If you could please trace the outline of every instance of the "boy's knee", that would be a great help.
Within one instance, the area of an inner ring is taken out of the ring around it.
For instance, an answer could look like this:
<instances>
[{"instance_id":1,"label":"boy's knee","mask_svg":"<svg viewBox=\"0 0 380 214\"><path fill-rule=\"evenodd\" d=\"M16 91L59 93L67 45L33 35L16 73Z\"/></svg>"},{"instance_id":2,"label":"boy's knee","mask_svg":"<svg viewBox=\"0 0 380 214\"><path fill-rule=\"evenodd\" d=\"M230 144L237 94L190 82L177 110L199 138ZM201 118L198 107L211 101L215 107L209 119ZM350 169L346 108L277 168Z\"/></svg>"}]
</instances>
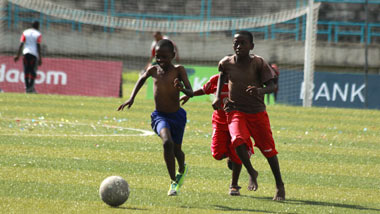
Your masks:
<instances>
[{"instance_id":1,"label":"boy's knee","mask_svg":"<svg viewBox=\"0 0 380 214\"><path fill-rule=\"evenodd\" d=\"M269 160L271 159L275 159L276 158L278 153L276 149L269 148L271 149L261 150L261 151L264 156Z\"/></svg>"},{"instance_id":2,"label":"boy's knee","mask_svg":"<svg viewBox=\"0 0 380 214\"><path fill-rule=\"evenodd\" d=\"M184 156L185 155L181 148L181 146L173 142L174 153L177 155L180 155Z\"/></svg>"},{"instance_id":3,"label":"boy's knee","mask_svg":"<svg viewBox=\"0 0 380 214\"><path fill-rule=\"evenodd\" d=\"M165 150L168 149L173 149L174 145L174 144L171 140L167 139L165 140L163 140L163 146Z\"/></svg>"},{"instance_id":4,"label":"boy's knee","mask_svg":"<svg viewBox=\"0 0 380 214\"><path fill-rule=\"evenodd\" d=\"M219 160L221 160L227 157L225 154L218 153L214 153L213 155L214 159Z\"/></svg>"},{"instance_id":5,"label":"boy's knee","mask_svg":"<svg viewBox=\"0 0 380 214\"><path fill-rule=\"evenodd\" d=\"M237 150L242 150L242 149L246 150L246 140L245 140L241 138L236 138L233 143L233 146L237 152Z\"/></svg>"},{"instance_id":6,"label":"boy's knee","mask_svg":"<svg viewBox=\"0 0 380 214\"><path fill-rule=\"evenodd\" d=\"M243 139L242 137L236 137L234 140L233 138L232 145L235 149L240 146L244 145L246 143L247 139Z\"/></svg>"},{"instance_id":7,"label":"boy's knee","mask_svg":"<svg viewBox=\"0 0 380 214\"><path fill-rule=\"evenodd\" d=\"M250 156L248 152L247 147L244 140L239 138L240 139L236 139L236 141L234 143L235 150L238 156L241 160L242 161L244 162L244 160L249 160Z\"/></svg>"},{"instance_id":8,"label":"boy's knee","mask_svg":"<svg viewBox=\"0 0 380 214\"><path fill-rule=\"evenodd\" d=\"M264 154L264 155L269 162L271 161L275 161L278 160L277 157L277 153L271 153L269 154Z\"/></svg>"}]
</instances>

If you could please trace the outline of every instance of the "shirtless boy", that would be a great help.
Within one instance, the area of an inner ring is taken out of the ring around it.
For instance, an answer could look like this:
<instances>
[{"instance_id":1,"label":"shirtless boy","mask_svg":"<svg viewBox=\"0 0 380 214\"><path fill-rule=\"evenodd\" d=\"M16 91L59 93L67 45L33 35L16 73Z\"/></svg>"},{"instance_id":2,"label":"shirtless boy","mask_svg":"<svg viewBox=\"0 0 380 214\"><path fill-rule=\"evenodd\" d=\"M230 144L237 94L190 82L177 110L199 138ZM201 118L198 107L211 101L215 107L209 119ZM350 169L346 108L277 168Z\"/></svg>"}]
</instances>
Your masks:
<instances>
[{"instance_id":1,"label":"shirtless boy","mask_svg":"<svg viewBox=\"0 0 380 214\"><path fill-rule=\"evenodd\" d=\"M270 166L276 182L276 192L273 200L285 200L285 188L282 179L277 155L278 153L276 149L271 130L269 119L264 102L264 95L275 91L275 86L273 79L276 77L274 72L263 58L259 56L249 53L254 48L253 37L251 33L247 31L240 31L234 35L233 43L234 55L224 57L219 63L220 76L216 94L216 98L212 104L214 109L219 109L221 105L222 100L220 96L223 85L228 80L229 93L228 98L224 103L224 109L227 113L227 118L229 130L232 138L232 144L247 171L254 179L254 190L258 189L257 180L258 172L253 168L246 148L250 137L253 137L255 144L266 158Z\"/></svg>"},{"instance_id":2,"label":"shirtless boy","mask_svg":"<svg viewBox=\"0 0 380 214\"><path fill-rule=\"evenodd\" d=\"M184 131L186 123L186 111L180 107L179 96L181 91L189 97L193 97L193 91L184 67L180 65L173 65L172 61L175 56L175 49L173 43L169 40L163 39L158 42L155 48L155 56L157 61L157 65L150 66L139 78L135 86L129 99L118 108L118 111L123 110L126 106L130 109L138 92L145 82L149 77L153 77L154 91L155 110L151 115L151 122L152 128L162 140L164 153L164 158L171 181L170 188L168 192L169 197L177 195L186 175L188 168L185 162L185 155L181 148ZM178 163L178 173L175 172L176 159Z\"/></svg>"}]
</instances>

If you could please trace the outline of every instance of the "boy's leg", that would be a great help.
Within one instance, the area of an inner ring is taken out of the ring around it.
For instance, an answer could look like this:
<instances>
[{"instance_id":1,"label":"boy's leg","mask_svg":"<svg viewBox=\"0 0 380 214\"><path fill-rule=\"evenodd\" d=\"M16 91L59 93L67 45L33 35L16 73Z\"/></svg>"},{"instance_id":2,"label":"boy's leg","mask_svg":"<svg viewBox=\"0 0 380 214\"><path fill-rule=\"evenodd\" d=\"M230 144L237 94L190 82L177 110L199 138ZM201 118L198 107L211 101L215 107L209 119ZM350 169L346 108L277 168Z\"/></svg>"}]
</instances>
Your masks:
<instances>
[{"instance_id":1,"label":"boy's leg","mask_svg":"<svg viewBox=\"0 0 380 214\"><path fill-rule=\"evenodd\" d=\"M185 155L181 148L181 145L179 144L175 144L174 142L174 153L175 157L177 160L179 166L178 167L178 172L180 173L184 173L185 167Z\"/></svg>"},{"instance_id":2,"label":"boy's leg","mask_svg":"<svg viewBox=\"0 0 380 214\"><path fill-rule=\"evenodd\" d=\"M186 176L188 169L188 168L185 163L185 155L181 148L181 145L179 144L174 144L174 154L177 160L179 167L178 166L178 171L176 175L176 181L178 185L177 189L175 190L179 191L179 187L180 187L183 185L185 176Z\"/></svg>"},{"instance_id":3,"label":"boy's leg","mask_svg":"<svg viewBox=\"0 0 380 214\"><path fill-rule=\"evenodd\" d=\"M232 169L232 178L229 193L229 195L234 196L238 196L240 195L240 191L239 191L241 187L238 184L238 182L240 174L242 167L242 165L231 161Z\"/></svg>"},{"instance_id":4,"label":"boy's leg","mask_svg":"<svg viewBox=\"0 0 380 214\"><path fill-rule=\"evenodd\" d=\"M175 173L175 162L174 147L174 143L171 136L169 128L165 128L167 127L161 129L160 134L161 140L162 138L164 153L164 158L167 168L169 175L172 181L174 181L176 180Z\"/></svg>"},{"instance_id":5,"label":"boy's leg","mask_svg":"<svg viewBox=\"0 0 380 214\"><path fill-rule=\"evenodd\" d=\"M275 178L276 182L276 193L273 199L274 200L285 200L285 189L284 184L282 180L278 159L276 154L275 156L268 158L267 159L270 166L273 174Z\"/></svg>"},{"instance_id":6,"label":"boy's leg","mask_svg":"<svg viewBox=\"0 0 380 214\"><path fill-rule=\"evenodd\" d=\"M253 167L250 161L250 158L244 142L241 142L240 145L235 148L236 152L250 176L250 180L248 188L248 190L252 190L256 191L258 188L257 180L258 174L258 173ZM238 139L236 140L242 141L242 139Z\"/></svg>"},{"instance_id":7,"label":"boy's leg","mask_svg":"<svg viewBox=\"0 0 380 214\"><path fill-rule=\"evenodd\" d=\"M259 148L262 153L267 159L272 171L276 181L276 193L273 200L285 200L285 190L281 175L279 164L277 156L277 152L273 138L270 126L269 118L267 112L261 112L256 114L252 114L249 119L250 119L249 128L252 134L255 141L255 145Z\"/></svg>"},{"instance_id":8,"label":"boy's leg","mask_svg":"<svg viewBox=\"0 0 380 214\"><path fill-rule=\"evenodd\" d=\"M178 191L178 183L176 182L175 167L175 166L174 143L171 136L169 128L164 127L160 131L160 136L162 140L163 144L164 152L164 158L168 171L171 181L170 187L168 193L169 196L176 196Z\"/></svg>"},{"instance_id":9,"label":"boy's leg","mask_svg":"<svg viewBox=\"0 0 380 214\"><path fill-rule=\"evenodd\" d=\"M238 182L241 170L242 169L242 165L237 163L235 163L231 161L232 165L232 177L231 186L238 186Z\"/></svg>"},{"instance_id":10,"label":"boy's leg","mask_svg":"<svg viewBox=\"0 0 380 214\"><path fill-rule=\"evenodd\" d=\"M184 179L186 175L188 169L185 163L185 155L183 151L182 150L182 143L187 119L186 118L186 112L184 109L180 108L176 113L170 116L171 131L171 135L174 147L174 155L177 160L178 164L178 171L176 175L176 181L178 185L176 189L178 193L179 190L179 186L180 188L184 182Z\"/></svg>"},{"instance_id":11,"label":"boy's leg","mask_svg":"<svg viewBox=\"0 0 380 214\"><path fill-rule=\"evenodd\" d=\"M228 146L231 139L228 129L228 127L226 127L226 130L222 129L218 127L214 127L213 129L211 145L210 147L213 158L217 160L221 160L228 157Z\"/></svg>"},{"instance_id":12,"label":"boy's leg","mask_svg":"<svg viewBox=\"0 0 380 214\"><path fill-rule=\"evenodd\" d=\"M34 56L33 55L30 63L30 65L31 69L30 67L31 74L30 85L31 91L32 93L36 93L35 86L35 80L37 77L37 67L38 69L37 63L38 65L37 60L38 59Z\"/></svg>"},{"instance_id":13,"label":"boy's leg","mask_svg":"<svg viewBox=\"0 0 380 214\"><path fill-rule=\"evenodd\" d=\"M28 92L26 93L30 92L30 85L29 80L30 78L28 73L24 72L24 78L25 88L25 92Z\"/></svg>"},{"instance_id":14,"label":"boy's leg","mask_svg":"<svg viewBox=\"0 0 380 214\"><path fill-rule=\"evenodd\" d=\"M237 155L246 169L250 176L250 180L249 184L248 189L256 191L258 187L257 181L258 173L253 167L250 161L250 154L247 148L249 143L251 143L250 138L250 134L247 125L246 114L242 112L236 111L232 111L227 113L227 117L229 130L232 140L232 145L235 150Z\"/></svg>"},{"instance_id":15,"label":"boy's leg","mask_svg":"<svg viewBox=\"0 0 380 214\"><path fill-rule=\"evenodd\" d=\"M228 146L229 150L228 154L229 158L229 162L231 166L231 170L233 170L234 165L242 167L242 162L237 153L236 154L236 149L234 148L232 143L231 142ZM254 154L252 141L251 140L249 137L247 140L248 142L244 144L248 153L248 157L250 158L252 154ZM254 178L250 175L250 177L248 189L251 190L253 189L253 182ZM237 179L239 178L238 176ZM240 174L240 171L239 172ZM236 183L237 185L237 182Z\"/></svg>"},{"instance_id":16,"label":"boy's leg","mask_svg":"<svg viewBox=\"0 0 380 214\"><path fill-rule=\"evenodd\" d=\"M33 68L33 72L32 72L29 84L30 84L30 89L32 93L36 93L35 86L35 80L37 76L36 73L36 68Z\"/></svg>"},{"instance_id":17,"label":"boy's leg","mask_svg":"<svg viewBox=\"0 0 380 214\"><path fill-rule=\"evenodd\" d=\"M164 159L166 164L169 175L171 179L171 184L168 193L169 196L173 196L177 195L178 191L178 184L176 179L175 168L175 155L180 156L181 154L175 151L175 142L179 142L176 135L172 135L173 131L170 124L172 122L170 117L173 115L162 114L156 110L151 114L151 124L152 128L158 136L162 139ZM182 156L182 160L184 161L184 156ZM178 158L181 159L181 157Z\"/></svg>"},{"instance_id":18,"label":"boy's leg","mask_svg":"<svg viewBox=\"0 0 380 214\"><path fill-rule=\"evenodd\" d=\"M233 170L233 167L232 162L230 158L227 158L227 165L228 169Z\"/></svg>"},{"instance_id":19,"label":"boy's leg","mask_svg":"<svg viewBox=\"0 0 380 214\"><path fill-rule=\"evenodd\" d=\"M37 70L36 57L32 56L34 55L26 54L23 59L24 67L24 77L26 89L26 92L30 93L28 92L34 93L35 91L34 84L37 74Z\"/></svg>"},{"instance_id":20,"label":"boy's leg","mask_svg":"<svg viewBox=\"0 0 380 214\"><path fill-rule=\"evenodd\" d=\"M24 74L25 91L28 92L26 93L30 92L30 80L29 82L31 74L30 73L29 59L25 54L23 57Z\"/></svg>"}]
</instances>

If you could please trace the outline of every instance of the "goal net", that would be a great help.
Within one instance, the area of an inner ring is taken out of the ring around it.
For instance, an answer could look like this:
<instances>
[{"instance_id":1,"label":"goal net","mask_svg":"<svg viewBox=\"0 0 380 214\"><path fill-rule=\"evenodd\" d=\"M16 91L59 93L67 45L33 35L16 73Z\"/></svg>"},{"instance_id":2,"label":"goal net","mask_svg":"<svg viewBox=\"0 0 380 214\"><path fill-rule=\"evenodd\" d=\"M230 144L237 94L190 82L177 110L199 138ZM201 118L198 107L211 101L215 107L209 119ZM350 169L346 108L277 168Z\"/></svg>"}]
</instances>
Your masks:
<instances>
[{"instance_id":1,"label":"goal net","mask_svg":"<svg viewBox=\"0 0 380 214\"><path fill-rule=\"evenodd\" d=\"M271 0L236 0L195 0L191 1L177 0L154 1L150 0L87 0L83 1L65 0L0 0L0 67L0 87L4 91L23 92L22 62L14 63L12 56L16 54L23 30L30 27L31 22L36 20L40 22L40 31L42 35L42 46L43 64L39 67L36 82L36 89L44 93L60 93L70 91L65 94L94 95L90 93L80 94L87 90L99 90L95 96L115 96L104 93L110 87L115 86L112 93L119 95L121 72L141 71L148 62L154 32L160 31L174 41L178 48L179 63L185 65L194 89L201 87L210 76L218 73L217 68L218 61L226 55L233 54L232 43L233 34L240 30L247 30L253 33L255 46L252 53L263 57L269 62L276 64L280 70L278 95L276 102L280 103L310 106L311 103L302 103L312 93L316 31L319 3L308 4L314 1L298 0L279 1ZM273 103L274 99L272 95L269 102Z\"/></svg>"}]
</instances>

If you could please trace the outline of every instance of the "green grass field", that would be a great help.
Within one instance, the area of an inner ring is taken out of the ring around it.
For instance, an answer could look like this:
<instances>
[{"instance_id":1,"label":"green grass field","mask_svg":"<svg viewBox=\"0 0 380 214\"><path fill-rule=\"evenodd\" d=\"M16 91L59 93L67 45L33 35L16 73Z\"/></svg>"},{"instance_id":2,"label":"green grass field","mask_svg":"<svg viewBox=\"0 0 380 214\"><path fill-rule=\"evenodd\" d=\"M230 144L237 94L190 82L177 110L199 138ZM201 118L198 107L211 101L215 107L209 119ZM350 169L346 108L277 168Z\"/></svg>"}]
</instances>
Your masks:
<instances>
[{"instance_id":1,"label":"green grass field","mask_svg":"<svg viewBox=\"0 0 380 214\"><path fill-rule=\"evenodd\" d=\"M232 197L228 195L231 172L227 169L225 161L215 161L210 154L211 126L211 103L206 101L190 102L184 106L189 116L183 146L189 168L189 173L178 197L166 197L169 184L169 177L164 163L160 139L154 135L149 135L150 127L150 114L154 109L153 100L145 100L146 86L137 97L132 108L123 112L116 112L117 107L126 99L51 95L0 93L0 213L182 213L380 213L380 111L368 110L324 108L307 108L277 105L268 106L268 111L277 148L283 178L286 184L287 200L283 202L275 202L271 200L275 190L274 179L266 160L257 149L251 160L254 166L260 173L258 178L259 188L257 192L251 192L246 189L248 182L247 172L243 169L239 184L243 187L239 197ZM110 208L99 199L98 189L102 180L111 175L120 175L128 181L131 191L129 200L119 208ZM137 77L136 73L127 73L123 94L129 95Z\"/></svg>"}]
</instances>

